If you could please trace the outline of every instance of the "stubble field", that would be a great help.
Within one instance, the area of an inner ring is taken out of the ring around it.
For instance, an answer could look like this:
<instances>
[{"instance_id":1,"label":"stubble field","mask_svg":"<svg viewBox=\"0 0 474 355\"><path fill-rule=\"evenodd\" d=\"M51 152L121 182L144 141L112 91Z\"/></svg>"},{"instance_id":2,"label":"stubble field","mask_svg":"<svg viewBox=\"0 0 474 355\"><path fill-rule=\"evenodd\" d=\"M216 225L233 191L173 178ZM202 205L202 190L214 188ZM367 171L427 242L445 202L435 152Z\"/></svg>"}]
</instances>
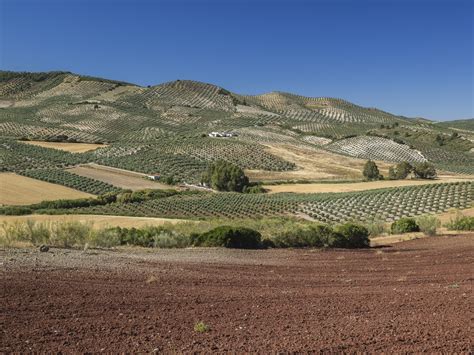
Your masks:
<instances>
[{"instance_id":1,"label":"stubble field","mask_svg":"<svg viewBox=\"0 0 474 355\"><path fill-rule=\"evenodd\" d=\"M74 199L94 197L94 195L83 192L63 186L42 181L19 175L12 173L0 173L0 205L24 205L38 203L44 200Z\"/></svg>"}]
</instances>

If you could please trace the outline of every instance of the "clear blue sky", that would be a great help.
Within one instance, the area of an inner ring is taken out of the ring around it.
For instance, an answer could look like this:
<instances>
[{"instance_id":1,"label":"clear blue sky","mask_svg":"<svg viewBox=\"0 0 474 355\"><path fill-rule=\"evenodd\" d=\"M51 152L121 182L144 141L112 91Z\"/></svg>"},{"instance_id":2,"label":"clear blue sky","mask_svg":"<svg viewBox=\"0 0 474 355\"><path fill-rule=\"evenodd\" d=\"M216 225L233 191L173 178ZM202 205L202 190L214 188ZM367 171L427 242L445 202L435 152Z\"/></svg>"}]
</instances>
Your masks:
<instances>
[{"instance_id":1,"label":"clear blue sky","mask_svg":"<svg viewBox=\"0 0 474 355\"><path fill-rule=\"evenodd\" d=\"M340 97L365 106L373 106L398 114L409 116L421 116L438 120L473 117L473 0L327 0L323 1L285 0L245 0L241 1L193 0L155 1L147 0L0 0L0 68L4 70L27 71L64 70L147 85L178 79L190 79L213 83L239 93L255 94L279 90L310 96Z\"/></svg>"}]
</instances>

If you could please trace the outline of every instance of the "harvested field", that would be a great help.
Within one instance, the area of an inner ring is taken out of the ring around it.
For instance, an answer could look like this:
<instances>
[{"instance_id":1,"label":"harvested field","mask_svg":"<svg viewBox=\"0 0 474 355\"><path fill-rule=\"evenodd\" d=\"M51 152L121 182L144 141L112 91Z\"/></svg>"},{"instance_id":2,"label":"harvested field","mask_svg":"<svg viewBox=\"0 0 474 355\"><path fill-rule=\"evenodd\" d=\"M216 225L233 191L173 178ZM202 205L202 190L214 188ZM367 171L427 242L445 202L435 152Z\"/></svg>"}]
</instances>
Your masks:
<instances>
[{"instance_id":1,"label":"harvested field","mask_svg":"<svg viewBox=\"0 0 474 355\"><path fill-rule=\"evenodd\" d=\"M95 150L101 148L108 146L103 144L83 143L78 143L56 142L34 141L20 141L22 143L48 148L61 150L73 153L82 153Z\"/></svg>"},{"instance_id":2,"label":"harvested field","mask_svg":"<svg viewBox=\"0 0 474 355\"><path fill-rule=\"evenodd\" d=\"M91 223L95 229L99 229L107 227L113 227L117 226L125 228L133 228L131 227L140 228L146 226L157 225L161 225L169 223L173 224L185 222L187 221L182 219L158 218L139 217L119 216L95 215L36 215L10 216L0 215L0 223L14 223L18 221L20 222L30 220L37 222L50 222L77 221L83 223Z\"/></svg>"},{"instance_id":3,"label":"harvested field","mask_svg":"<svg viewBox=\"0 0 474 355\"><path fill-rule=\"evenodd\" d=\"M389 180L365 182L349 183L320 183L298 184L266 185L264 187L271 193L289 192L302 193L311 193L346 192L370 190L384 188L388 188L408 186L442 183L463 181L467 181L467 179L455 178L442 178L435 180Z\"/></svg>"},{"instance_id":4,"label":"harvested field","mask_svg":"<svg viewBox=\"0 0 474 355\"><path fill-rule=\"evenodd\" d=\"M264 143L267 147L266 151L285 160L296 164L298 170L284 171L274 171L246 170L246 173L252 181L287 180L306 180L339 179L362 179L361 173L366 160L347 157L323 150L314 148L312 149L283 144L272 144ZM390 164L377 161L377 164L382 174L387 175Z\"/></svg>"},{"instance_id":5,"label":"harvested field","mask_svg":"<svg viewBox=\"0 0 474 355\"><path fill-rule=\"evenodd\" d=\"M26 205L40 202L44 200L70 199L74 199L92 197L96 197L93 195L63 186L42 181L11 173L0 173L0 205Z\"/></svg>"},{"instance_id":6,"label":"harvested field","mask_svg":"<svg viewBox=\"0 0 474 355\"><path fill-rule=\"evenodd\" d=\"M76 167L68 170L78 175L91 178L108 183L121 188L134 190L147 189L168 189L172 188L171 186L152 181L146 178L146 174L100 165L96 164L90 164Z\"/></svg>"},{"instance_id":7,"label":"harvested field","mask_svg":"<svg viewBox=\"0 0 474 355\"><path fill-rule=\"evenodd\" d=\"M54 249L44 254L32 249L0 249L0 257L3 261L1 283L4 301L0 304L2 336L0 351L5 352L192 352L352 352L393 353L408 352L467 353L471 350L470 327L474 233L469 235L425 238L371 250L274 250L252 251L216 249L106 251L79 251ZM208 325L210 329L201 333L194 331L195 324L201 321Z\"/></svg>"}]
</instances>

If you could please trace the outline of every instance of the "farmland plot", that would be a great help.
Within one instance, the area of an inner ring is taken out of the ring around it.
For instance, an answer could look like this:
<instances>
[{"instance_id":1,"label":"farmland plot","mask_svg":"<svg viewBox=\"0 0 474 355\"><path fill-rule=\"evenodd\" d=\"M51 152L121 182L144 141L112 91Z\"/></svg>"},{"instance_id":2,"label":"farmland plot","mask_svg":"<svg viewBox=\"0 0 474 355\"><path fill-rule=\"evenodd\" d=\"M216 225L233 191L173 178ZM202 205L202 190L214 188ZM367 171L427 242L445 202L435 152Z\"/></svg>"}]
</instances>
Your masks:
<instances>
[{"instance_id":1,"label":"farmland plot","mask_svg":"<svg viewBox=\"0 0 474 355\"><path fill-rule=\"evenodd\" d=\"M99 148L106 147L106 145L99 144L85 143L70 143L56 142L34 141L23 141L22 143L43 147L61 150L73 153L82 153L95 150Z\"/></svg>"},{"instance_id":2,"label":"farmland plot","mask_svg":"<svg viewBox=\"0 0 474 355\"><path fill-rule=\"evenodd\" d=\"M80 176L86 177L104 182L120 188L135 190L146 189L166 189L171 187L167 185L149 180L146 178L146 174L138 173L95 164L85 165L72 168L67 170Z\"/></svg>"},{"instance_id":3,"label":"farmland plot","mask_svg":"<svg viewBox=\"0 0 474 355\"><path fill-rule=\"evenodd\" d=\"M46 200L71 199L94 197L94 195L76 190L63 186L33 179L28 177L22 176L12 173L0 173L0 204L5 205L24 205L36 203Z\"/></svg>"}]
</instances>

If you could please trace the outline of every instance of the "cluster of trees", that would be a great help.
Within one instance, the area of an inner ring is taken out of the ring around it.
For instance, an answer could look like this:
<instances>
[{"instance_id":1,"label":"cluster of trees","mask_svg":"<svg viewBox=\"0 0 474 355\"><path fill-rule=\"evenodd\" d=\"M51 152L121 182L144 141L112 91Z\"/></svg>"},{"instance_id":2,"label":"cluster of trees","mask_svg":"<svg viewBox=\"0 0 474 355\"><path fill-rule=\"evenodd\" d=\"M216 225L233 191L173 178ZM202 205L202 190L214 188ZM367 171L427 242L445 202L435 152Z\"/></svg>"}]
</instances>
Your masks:
<instances>
[{"instance_id":1,"label":"cluster of trees","mask_svg":"<svg viewBox=\"0 0 474 355\"><path fill-rule=\"evenodd\" d=\"M418 163L413 165L405 161L398 164L389 168L389 174L388 178L391 180L399 180L407 178L409 174L413 173L414 177L420 179L435 179L437 175L437 172L433 164L426 162ZM370 181L377 180L382 180L385 178L381 175L376 163L371 160L366 162L363 171L363 175L365 179Z\"/></svg>"},{"instance_id":2,"label":"cluster of trees","mask_svg":"<svg viewBox=\"0 0 474 355\"><path fill-rule=\"evenodd\" d=\"M437 172L433 164L426 162L416 164L412 165L407 162L402 162L398 164L389 168L389 179L394 180L398 180L407 178L410 173L413 173L414 177L420 179L435 179L437 176Z\"/></svg>"},{"instance_id":3,"label":"cluster of trees","mask_svg":"<svg viewBox=\"0 0 474 355\"><path fill-rule=\"evenodd\" d=\"M452 136L446 137L448 136L438 134L435 138L435 141L437 145L442 146L446 144L447 142L451 140L451 141L456 139L459 138L459 134L456 132L454 132L450 135Z\"/></svg>"},{"instance_id":4,"label":"cluster of trees","mask_svg":"<svg viewBox=\"0 0 474 355\"><path fill-rule=\"evenodd\" d=\"M201 183L214 189L220 191L224 191L243 192L250 184L248 178L240 167L228 162L220 160L209 166L207 171L201 176Z\"/></svg>"}]
</instances>

